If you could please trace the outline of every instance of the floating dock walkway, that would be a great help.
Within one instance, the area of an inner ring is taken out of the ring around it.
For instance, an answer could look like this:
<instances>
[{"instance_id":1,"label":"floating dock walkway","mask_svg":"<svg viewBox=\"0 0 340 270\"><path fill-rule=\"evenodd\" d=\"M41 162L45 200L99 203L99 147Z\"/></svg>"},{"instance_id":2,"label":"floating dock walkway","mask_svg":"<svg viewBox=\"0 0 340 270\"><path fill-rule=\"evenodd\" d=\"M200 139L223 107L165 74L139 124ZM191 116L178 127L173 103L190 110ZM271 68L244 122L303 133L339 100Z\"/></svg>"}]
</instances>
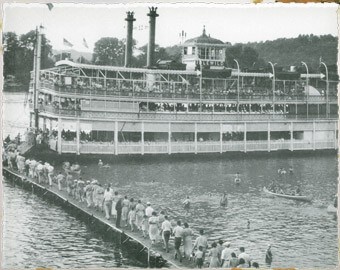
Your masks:
<instances>
[{"instance_id":1,"label":"floating dock walkway","mask_svg":"<svg viewBox=\"0 0 340 270\"><path fill-rule=\"evenodd\" d=\"M135 255L137 259L146 264L152 268L159 268L163 267L168 268L194 268L195 266L193 262L184 259L182 263L174 259L175 249L171 238L170 242L170 253L166 253L163 249L163 244L157 243L151 246L151 240L143 238L140 232L136 232L126 231L122 228L116 228L114 220L107 220L102 212L97 211L92 208L87 208L86 204L78 202L73 198L68 196L67 191L59 191L54 184L51 188L47 185L37 183L33 180L19 173L8 168L3 168L3 175L5 180L10 182L31 192L45 198L62 207L71 214L87 223L91 229L100 233L109 241L112 241L119 245L123 245L127 247L131 253Z\"/></svg>"}]
</instances>

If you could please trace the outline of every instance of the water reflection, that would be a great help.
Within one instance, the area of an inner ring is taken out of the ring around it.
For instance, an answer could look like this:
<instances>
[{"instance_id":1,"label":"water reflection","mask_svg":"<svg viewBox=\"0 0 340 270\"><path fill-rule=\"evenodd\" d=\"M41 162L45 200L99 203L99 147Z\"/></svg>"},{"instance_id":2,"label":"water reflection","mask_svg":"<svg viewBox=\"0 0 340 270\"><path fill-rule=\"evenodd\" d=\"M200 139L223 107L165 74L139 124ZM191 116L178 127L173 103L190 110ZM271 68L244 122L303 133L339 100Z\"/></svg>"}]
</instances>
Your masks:
<instances>
[{"instance_id":1,"label":"water reflection","mask_svg":"<svg viewBox=\"0 0 340 270\"><path fill-rule=\"evenodd\" d=\"M103 241L99 234L93 232L82 222L66 213L63 209L52 204L31 193L16 187L11 186L8 182L3 182L4 188L4 212L3 267L8 269L19 268L51 267L56 268L74 268L123 267L146 267L135 259L117 247L112 243Z\"/></svg>"}]
</instances>

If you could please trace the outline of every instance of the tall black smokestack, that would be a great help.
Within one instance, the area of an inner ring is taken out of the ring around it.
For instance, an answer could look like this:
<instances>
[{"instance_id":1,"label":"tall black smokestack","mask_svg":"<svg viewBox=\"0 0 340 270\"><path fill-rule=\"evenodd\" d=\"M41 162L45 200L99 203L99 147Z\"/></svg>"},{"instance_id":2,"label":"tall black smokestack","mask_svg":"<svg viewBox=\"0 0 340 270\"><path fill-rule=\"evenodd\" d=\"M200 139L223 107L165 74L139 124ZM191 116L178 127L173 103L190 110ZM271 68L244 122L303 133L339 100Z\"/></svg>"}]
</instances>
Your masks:
<instances>
[{"instance_id":1,"label":"tall black smokestack","mask_svg":"<svg viewBox=\"0 0 340 270\"><path fill-rule=\"evenodd\" d=\"M132 58L133 37L133 23L136 19L134 17L134 12L127 12L127 16L125 20L127 21L127 35L126 39L125 58L125 67L129 67L131 66Z\"/></svg>"},{"instance_id":2,"label":"tall black smokestack","mask_svg":"<svg viewBox=\"0 0 340 270\"><path fill-rule=\"evenodd\" d=\"M151 68L154 66L154 62L155 42L155 37L156 17L160 16L157 13L157 7L151 7L150 9L149 7L149 12L147 15L150 17L149 22L149 40L147 54L147 68Z\"/></svg>"}]
</instances>

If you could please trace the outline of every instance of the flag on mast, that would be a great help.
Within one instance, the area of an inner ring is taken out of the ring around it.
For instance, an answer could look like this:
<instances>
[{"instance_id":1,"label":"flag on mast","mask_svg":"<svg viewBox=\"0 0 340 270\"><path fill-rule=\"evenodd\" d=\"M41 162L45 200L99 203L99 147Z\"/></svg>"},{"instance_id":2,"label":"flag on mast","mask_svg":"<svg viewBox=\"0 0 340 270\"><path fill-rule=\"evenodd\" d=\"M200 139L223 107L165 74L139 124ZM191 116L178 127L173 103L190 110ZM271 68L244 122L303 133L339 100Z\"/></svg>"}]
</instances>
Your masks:
<instances>
[{"instance_id":1,"label":"flag on mast","mask_svg":"<svg viewBox=\"0 0 340 270\"><path fill-rule=\"evenodd\" d=\"M83 43L84 47L89 48L87 42L85 38L83 38Z\"/></svg>"},{"instance_id":2,"label":"flag on mast","mask_svg":"<svg viewBox=\"0 0 340 270\"><path fill-rule=\"evenodd\" d=\"M73 44L69 42L69 41L64 38L63 39L63 45L69 47L73 47Z\"/></svg>"},{"instance_id":3,"label":"flag on mast","mask_svg":"<svg viewBox=\"0 0 340 270\"><path fill-rule=\"evenodd\" d=\"M53 8L54 7L52 3L48 3L46 4L48 7L48 8L50 12Z\"/></svg>"}]
</instances>

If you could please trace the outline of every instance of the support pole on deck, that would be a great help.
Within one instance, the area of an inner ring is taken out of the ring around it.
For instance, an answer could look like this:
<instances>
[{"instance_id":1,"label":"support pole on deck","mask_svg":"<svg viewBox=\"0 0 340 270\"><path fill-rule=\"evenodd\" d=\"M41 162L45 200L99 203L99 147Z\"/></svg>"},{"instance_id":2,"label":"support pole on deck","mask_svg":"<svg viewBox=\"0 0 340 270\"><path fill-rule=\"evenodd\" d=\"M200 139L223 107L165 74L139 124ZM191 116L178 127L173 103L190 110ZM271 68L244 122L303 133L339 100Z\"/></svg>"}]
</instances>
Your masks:
<instances>
[{"instance_id":1,"label":"support pole on deck","mask_svg":"<svg viewBox=\"0 0 340 270\"><path fill-rule=\"evenodd\" d=\"M144 155L144 122L142 122L141 125L141 154Z\"/></svg>"},{"instance_id":2,"label":"support pole on deck","mask_svg":"<svg viewBox=\"0 0 340 270\"><path fill-rule=\"evenodd\" d=\"M316 131L316 124L314 119L313 121L313 132L312 136L313 140L313 150L315 150L315 148L316 142L315 144L316 138L315 139Z\"/></svg>"},{"instance_id":3,"label":"support pole on deck","mask_svg":"<svg viewBox=\"0 0 340 270\"><path fill-rule=\"evenodd\" d=\"M223 125L224 124L220 123L220 153L223 153Z\"/></svg>"},{"instance_id":4,"label":"support pole on deck","mask_svg":"<svg viewBox=\"0 0 340 270\"><path fill-rule=\"evenodd\" d=\"M268 122L267 133L268 147L268 152L272 151L271 150L271 144L270 146L271 142L270 129L270 122Z\"/></svg>"},{"instance_id":5,"label":"support pole on deck","mask_svg":"<svg viewBox=\"0 0 340 270\"><path fill-rule=\"evenodd\" d=\"M114 154L117 155L118 155L118 121L115 121L114 136Z\"/></svg>"},{"instance_id":6,"label":"support pole on deck","mask_svg":"<svg viewBox=\"0 0 340 270\"><path fill-rule=\"evenodd\" d=\"M43 130L45 133L46 129L46 117L43 117Z\"/></svg>"},{"instance_id":7,"label":"support pole on deck","mask_svg":"<svg viewBox=\"0 0 340 270\"><path fill-rule=\"evenodd\" d=\"M80 155L80 121L81 120L77 119L76 126L76 154L79 155Z\"/></svg>"},{"instance_id":8,"label":"support pole on deck","mask_svg":"<svg viewBox=\"0 0 340 270\"><path fill-rule=\"evenodd\" d=\"M62 152L62 121L60 117L58 119L58 135L57 146L58 154L61 154Z\"/></svg>"},{"instance_id":9,"label":"support pole on deck","mask_svg":"<svg viewBox=\"0 0 340 270\"><path fill-rule=\"evenodd\" d=\"M244 123L244 151L246 154L247 150L247 126L245 121Z\"/></svg>"},{"instance_id":10,"label":"support pole on deck","mask_svg":"<svg viewBox=\"0 0 340 270\"><path fill-rule=\"evenodd\" d=\"M195 154L197 154L198 145L197 140L197 122L195 122L195 124L194 128L195 126L194 131L194 142L195 150Z\"/></svg>"},{"instance_id":11,"label":"support pole on deck","mask_svg":"<svg viewBox=\"0 0 340 270\"><path fill-rule=\"evenodd\" d=\"M338 142L336 137L337 133L337 129L338 125L337 126L337 121L335 121L334 124L334 148L337 149L338 147Z\"/></svg>"},{"instance_id":12,"label":"support pole on deck","mask_svg":"<svg viewBox=\"0 0 340 270\"><path fill-rule=\"evenodd\" d=\"M169 122L168 131L168 153L170 156L171 152L171 135L172 137L171 132L171 122Z\"/></svg>"},{"instance_id":13,"label":"support pole on deck","mask_svg":"<svg viewBox=\"0 0 340 270\"><path fill-rule=\"evenodd\" d=\"M291 122L290 125L290 150L293 151L294 149L294 145L293 130L293 122Z\"/></svg>"}]
</instances>

